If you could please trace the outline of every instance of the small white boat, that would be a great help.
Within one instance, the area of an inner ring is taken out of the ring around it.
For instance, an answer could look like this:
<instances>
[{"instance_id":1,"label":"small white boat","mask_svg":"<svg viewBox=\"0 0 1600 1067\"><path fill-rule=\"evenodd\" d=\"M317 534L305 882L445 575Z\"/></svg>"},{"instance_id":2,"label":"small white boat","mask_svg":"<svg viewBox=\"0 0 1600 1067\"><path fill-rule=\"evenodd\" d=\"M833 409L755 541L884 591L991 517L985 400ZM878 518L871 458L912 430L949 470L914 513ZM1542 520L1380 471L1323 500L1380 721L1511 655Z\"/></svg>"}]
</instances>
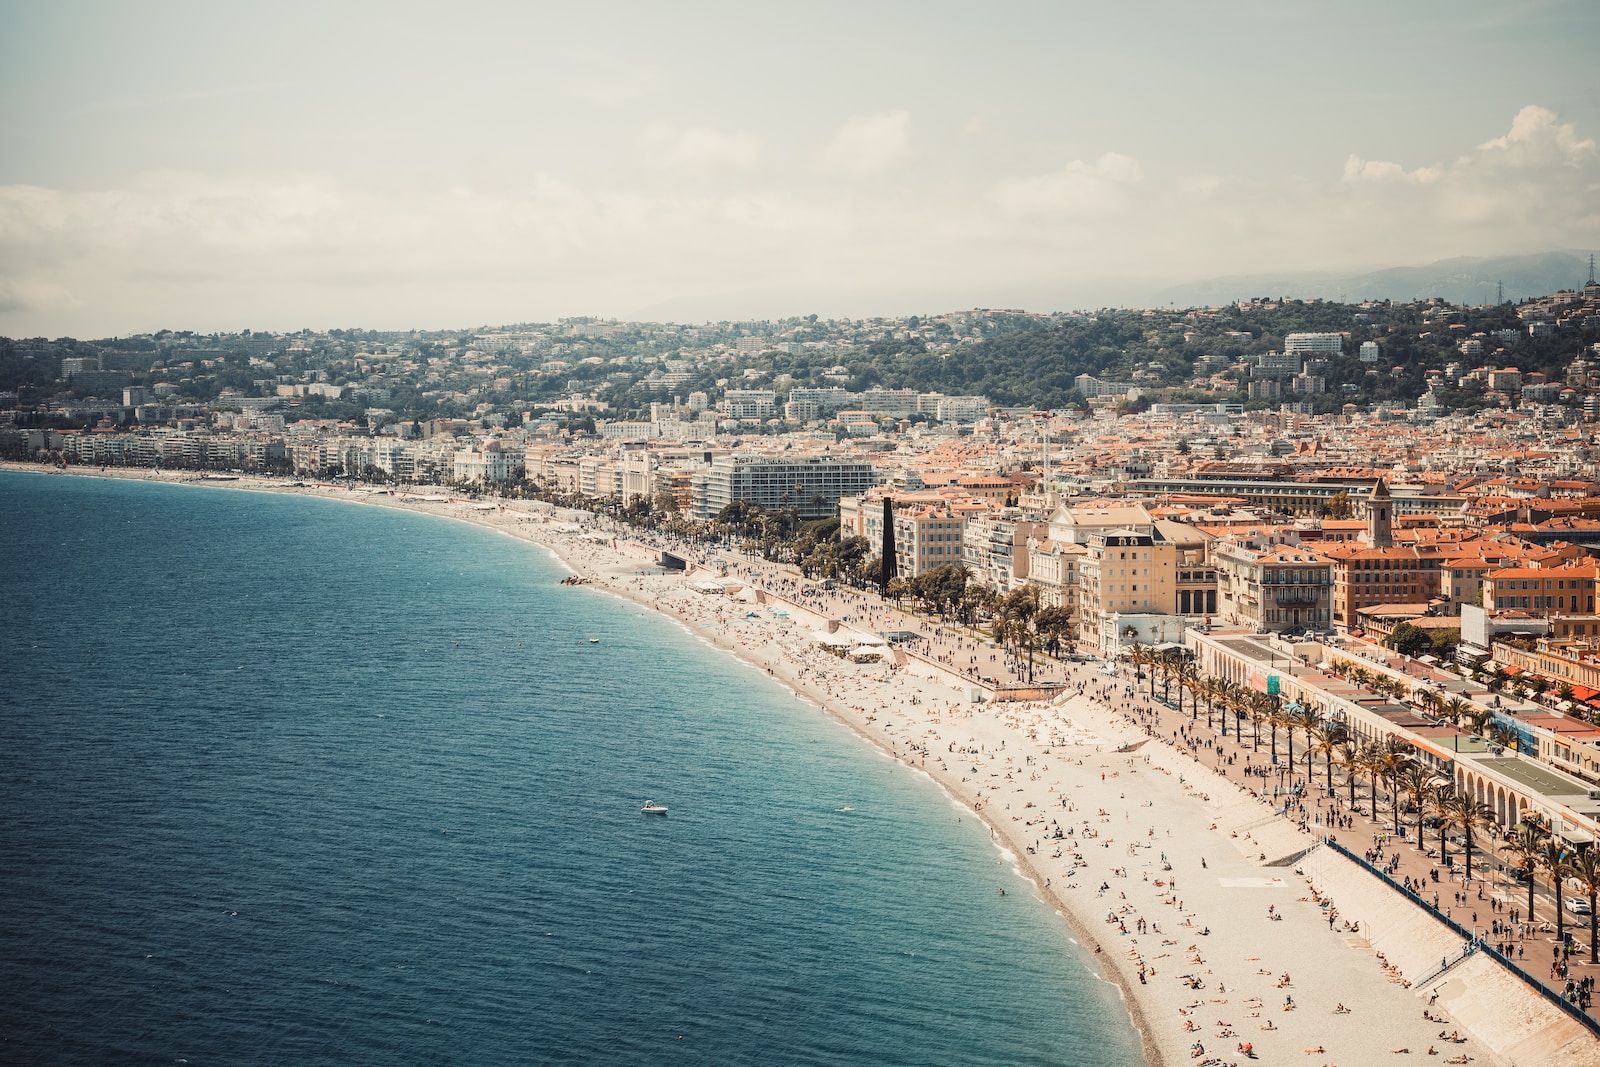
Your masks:
<instances>
[{"instance_id":1,"label":"small white boat","mask_svg":"<svg viewBox=\"0 0 1600 1067\"><path fill-rule=\"evenodd\" d=\"M660 815L665 816L668 812L668 807L664 805L659 805L652 801L648 801L641 809L643 814Z\"/></svg>"},{"instance_id":2,"label":"small white boat","mask_svg":"<svg viewBox=\"0 0 1600 1067\"><path fill-rule=\"evenodd\" d=\"M599 643L600 639L597 637L591 637L588 639L589 643Z\"/></svg>"}]
</instances>

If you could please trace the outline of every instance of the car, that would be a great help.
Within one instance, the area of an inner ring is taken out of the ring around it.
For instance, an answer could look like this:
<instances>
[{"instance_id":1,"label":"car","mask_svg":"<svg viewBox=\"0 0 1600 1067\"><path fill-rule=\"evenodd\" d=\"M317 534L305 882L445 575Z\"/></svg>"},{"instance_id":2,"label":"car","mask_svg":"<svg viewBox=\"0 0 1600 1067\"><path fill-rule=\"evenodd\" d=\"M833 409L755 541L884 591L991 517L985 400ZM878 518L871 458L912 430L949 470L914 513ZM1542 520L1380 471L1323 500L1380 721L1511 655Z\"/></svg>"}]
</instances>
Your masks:
<instances>
[{"instance_id":1,"label":"car","mask_svg":"<svg viewBox=\"0 0 1600 1067\"><path fill-rule=\"evenodd\" d=\"M1565 906L1568 911L1576 915L1589 915L1591 912L1591 907L1587 898L1583 897L1569 897L1565 898Z\"/></svg>"},{"instance_id":2,"label":"car","mask_svg":"<svg viewBox=\"0 0 1600 1067\"><path fill-rule=\"evenodd\" d=\"M1520 867L1512 867L1508 869L1508 874L1513 880L1525 882L1531 880L1532 876L1532 872L1526 868Z\"/></svg>"}]
</instances>

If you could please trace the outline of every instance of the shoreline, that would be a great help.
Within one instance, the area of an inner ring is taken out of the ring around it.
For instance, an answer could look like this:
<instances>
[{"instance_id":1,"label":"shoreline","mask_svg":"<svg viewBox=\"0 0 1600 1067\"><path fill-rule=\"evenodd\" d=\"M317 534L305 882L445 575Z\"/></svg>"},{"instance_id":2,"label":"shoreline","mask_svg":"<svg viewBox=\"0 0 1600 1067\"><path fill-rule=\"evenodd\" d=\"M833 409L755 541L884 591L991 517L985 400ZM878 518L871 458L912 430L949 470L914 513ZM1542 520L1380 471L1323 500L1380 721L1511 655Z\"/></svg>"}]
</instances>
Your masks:
<instances>
[{"instance_id":1,"label":"shoreline","mask_svg":"<svg viewBox=\"0 0 1600 1067\"><path fill-rule=\"evenodd\" d=\"M1054 702L968 703L970 682L930 661L908 656L895 666L852 663L813 648L808 634L838 615L756 586L765 567L744 566L729 574L745 584L735 595L709 595L689 589L684 572L662 572L626 527L610 537L609 519L571 520L550 504L411 500L313 483L298 487L251 476L211 481L188 472L64 470L7 461L0 469L142 480L329 498L457 519L541 546L586 583L668 618L779 682L888 756L925 773L948 799L983 820L1003 858L1061 918L1095 963L1093 974L1117 986L1147 1063L1240 1062L1247 1043L1262 1060L1348 1066L1439 1047L1439 1063L1460 1054L1478 1063L1592 1063L1600 1043L1488 960L1472 961L1474 984L1494 986L1505 1017L1456 1018L1447 1006L1462 998L1446 995L1424 1021L1424 990L1407 988L1383 968L1399 964L1413 979L1441 956L1441 925L1326 848L1297 863L1272 865L1316 843L1254 797L1127 717L1126 680L1079 669ZM1435 1036L1445 1017L1472 1042L1446 1045ZM1327 913L1330 892L1348 916ZM1383 937L1372 933L1373 914L1381 911ZM1106 930L1096 933L1093 916L1104 909Z\"/></svg>"}]
</instances>

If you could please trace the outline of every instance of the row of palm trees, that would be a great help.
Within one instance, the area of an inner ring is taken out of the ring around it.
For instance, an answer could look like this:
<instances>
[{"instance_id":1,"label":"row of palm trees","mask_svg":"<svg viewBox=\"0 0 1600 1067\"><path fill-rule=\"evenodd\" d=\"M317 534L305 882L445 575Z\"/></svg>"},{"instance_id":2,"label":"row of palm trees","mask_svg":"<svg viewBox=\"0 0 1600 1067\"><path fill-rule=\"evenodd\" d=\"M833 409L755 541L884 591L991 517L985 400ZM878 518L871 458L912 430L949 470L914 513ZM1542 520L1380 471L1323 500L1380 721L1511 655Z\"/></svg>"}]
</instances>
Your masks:
<instances>
[{"instance_id":1,"label":"row of palm trees","mask_svg":"<svg viewBox=\"0 0 1600 1067\"><path fill-rule=\"evenodd\" d=\"M1191 694L1190 717L1197 720L1203 702L1208 727L1215 729L1215 713L1221 709L1225 734L1228 715L1233 715L1242 744L1244 722L1252 724L1251 750L1259 751L1263 728L1275 763L1279 731L1286 736L1288 765L1295 766L1295 736L1303 736L1306 781L1312 782L1317 758L1324 760L1327 788L1334 789L1334 765L1342 770L1351 808L1356 811L1358 782L1367 778L1374 817L1378 814L1381 791L1388 790L1395 834L1399 835L1402 812L1413 814L1416 839L1421 844L1426 820L1438 826L1441 863L1447 859L1451 830L1461 831L1466 876L1470 879L1477 835L1487 834L1494 849L1495 810L1460 790L1419 758L1413 745L1393 733L1376 740L1355 737L1343 721L1322 718L1315 710L1202 672L1183 648L1158 649L1136 644L1123 653L1148 679L1153 698L1158 679L1168 700L1176 684L1180 714L1185 690ZM1600 963L1596 897L1600 895L1600 847L1573 850L1536 823L1521 822L1504 838L1503 849L1528 881L1527 918L1533 922L1535 877L1543 876L1555 893L1558 939L1564 929L1563 888L1571 880L1590 901L1590 963ZM1481 733L1491 713L1477 704L1420 686L1411 694L1403 681L1353 666L1346 673L1351 681L1398 698L1409 696L1435 717L1449 719Z\"/></svg>"}]
</instances>

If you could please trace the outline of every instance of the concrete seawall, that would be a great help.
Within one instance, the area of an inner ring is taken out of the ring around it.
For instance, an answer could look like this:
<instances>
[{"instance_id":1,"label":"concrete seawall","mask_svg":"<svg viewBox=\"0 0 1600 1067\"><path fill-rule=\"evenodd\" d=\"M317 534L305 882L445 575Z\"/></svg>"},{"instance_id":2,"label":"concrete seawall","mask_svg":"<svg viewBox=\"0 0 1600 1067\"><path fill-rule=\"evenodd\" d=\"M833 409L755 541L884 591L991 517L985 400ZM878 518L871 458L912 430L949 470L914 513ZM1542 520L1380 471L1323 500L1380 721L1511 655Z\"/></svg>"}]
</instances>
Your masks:
<instances>
[{"instance_id":1,"label":"concrete seawall","mask_svg":"<svg viewBox=\"0 0 1600 1067\"><path fill-rule=\"evenodd\" d=\"M1511 1064L1556 1067L1592 1067L1596 1062L1596 1039L1588 1030L1488 956L1478 954L1458 963L1421 987L1413 985L1420 1015L1436 992L1436 1006L1466 1024L1472 1038ZM1439 970L1441 960L1457 958L1463 942L1453 931L1356 863L1328 848L1318 847L1297 865L1323 893L1334 900L1344 921L1360 922L1360 935L1346 939L1352 950L1366 951L1380 954L1412 983Z\"/></svg>"}]
</instances>

